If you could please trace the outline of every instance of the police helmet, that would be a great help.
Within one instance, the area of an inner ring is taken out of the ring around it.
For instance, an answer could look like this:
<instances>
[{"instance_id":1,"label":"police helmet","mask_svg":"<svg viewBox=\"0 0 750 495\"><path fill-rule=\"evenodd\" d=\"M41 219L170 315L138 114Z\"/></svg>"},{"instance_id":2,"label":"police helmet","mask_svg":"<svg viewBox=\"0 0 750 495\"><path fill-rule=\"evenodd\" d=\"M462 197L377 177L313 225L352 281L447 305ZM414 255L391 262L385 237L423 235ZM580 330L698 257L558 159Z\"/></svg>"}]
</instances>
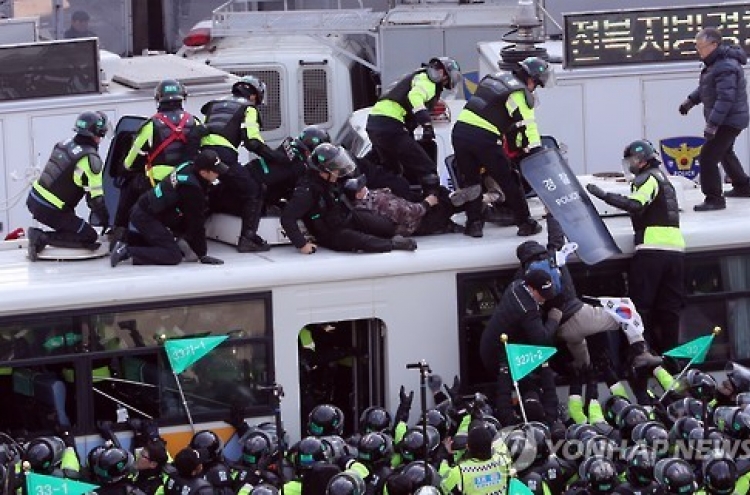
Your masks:
<instances>
[{"instance_id":1,"label":"police helmet","mask_svg":"<svg viewBox=\"0 0 750 495\"><path fill-rule=\"evenodd\" d=\"M690 417L681 417L674 423L669 432L669 442L674 443L678 441L684 441L688 439L691 431L698 428L702 428L702 423L694 418Z\"/></svg>"},{"instance_id":2,"label":"police helmet","mask_svg":"<svg viewBox=\"0 0 750 495\"><path fill-rule=\"evenodd\" d=\"M427 74L429 79L433 82L441 85L446 89L450 90L457 87L462 80L462 76L460 68L457 62L453 59L449 57L434 57L429 62L427 66ZM445 71L445 77L441 76L440 71L441 69Z\"/></svg>"},{"instance_id":3,"label":"police helmet","mask_svg":"<svg viewBox=\"0 0 750 495\"><path fill-rule=\"evenodd\" d=\"M675 458L665 458L656 462L654 469L654 478L658 485L663 489L664 493L671 495L689 495L695 492L696 488L696 482L695 475L689 463L683 459Z\"/></svg>"},{"instance_id":4,"label":"police helmet","mask_svg":"<svg viewBox=\"0 0 750 495\"><path fill-rule=\"evenodd\" d=\"M121 480L130 474L134 469L134 459L132 454L121 448L111 447L99 451L98 455L94 462L92 471L97 482L104 484L113 484Z\"/></svg>"},{"instance_id":5,"label":"police helmet","mask_svg":"<svg viewBox=\"0 0 750 495\"><path fill-rule=\"evenodd\" d=\"M698 399L691 397L685 397L685 398L677 400L668 405L666 409L666 414L670 421L674 422L683 417L692 417L696 419L702 418L703 410L703 403Z\"/></svg>"},{"instance_id":6,"label":"police helmet","mask_svg":"<svg viewBox=\"0 0 750 495\"><path fill-rule=\"evenodd\" d=\"M424 486L437 486L440 482L440 478L434 467L428 463L421 461L414 461L411 462L403 468L402 473L404 475L412 481L414 489Z\"/></svg>"},{"instance_id":7,"label":"police helmet","mask_svg":"<svg viewBox=\"0 0 750 495\"><path fill-rule=\"evenodd\" d=\"M637 444L627 448L624 452L622 458L626 465L626 478L630 484L638 486L644 486L650 484L654 476L654 467L657 461L657 455L655 450L648 446L643 444Z\"/></svg>"},{"instance_id":8,"label":"police helmet","mask_svg":"<svg viewBox=\"0 0 750 495\"><path fill-rule=\"evenodd\" d=\"M87 111L80 114L77 118L74 126L72 130L78 135L88 137L98 137L102 138L106 136L109 130L109 124L106 114L102 112Z\"/></svg>"},{"instance_id":9,"label":"police helmet","mask_svg":"<svg viewBox=\"0 0 750 495\"><path fill-rule=\"evenodd\" d=\"M23 460L28 462L33 472L40 474L49 474L58 466L62 459L62 454L65 447L61 439L52 437L35 438L28 444Z\"/></svg>"},{"instance_id":10,"label":"police helmet","mask_svg":"<svg viewBox=\"0 0 750 495\"><path fill-rule=\"evenodd\" d=\"M617 416L617 426L620 430L623 436L624 437L629 438L634 427L649 420L648 411L643 406L635 404L631 404L624 407Z\"/></svg>"},{"instance_id":11,"label":"police helmet","mask_svg":"<svg viewBox=\"0 0 750 495\"><path fill-rule=\"evenodd\" d=\"M250 491L248 495L279 495L279 490L275 486L266 483L262 483L254 486Z\"/></svg>"},{"instance_id":12,"label":"police helmet","mask_svg":"<svg viewBox=\"0 0 750 495\"><path fill-rule=\"evenodd\" d=\"M417 460L424 460L425 454L425 447L427 443L428 454L433 452L438 446L440 442L439 434L435 428L431 426L426 426L427 434L427 442L425 440L424 434L421 426L410 428L404 435L397 447L405 461L409 462Z\"/></svg>"},{"instance_id":13,"label":"police helmet","mask_svg":"<svg viewBox=\"0 0 750 495\"><path fill-rule=\"evenodd\" d=\"M658 155L654 146L650 141L644 140L636 140L627 145L623 153L623 166L631 171L637 169L640 163L654 159L658 159Z\"/></svg>"},{"instance_id":14,"label":"police helmet","mask_svg":"<svg viewBox=\"0 0 750 495\"><path fill-rule=\"evenodd\" d=\"M359 441L357 447L357 457L360 462L370 465L378 465L389 462L393 452L393 447L391 438L387 434L380 432L371 432L362 436Z\"/></svg>"},{"instance_id":15,"label":"police helmet","mask_svg":"<svg viewBox=\"0 0 750 495\"><path fill-rule=\"evenodd\" d=\"M668 431L666 429L661 423L654 421L647 421L647 422L636 425L631 432L631 438L633 442L641 442L649 446L654 447L667 442L669 437Z\"/></svg>"},{"instance_id":16,"label":"police helmet","mask_svg":"<svg viewBox=\"0 0 750 495\"><path fill-rule=\"evenodd\" d=\"M735 488L738 471L735 461L722 450L713 450L703 459L702 468L703 482L708 492L715 495L729 495L733 493Z\"/></svg>"},{"instance_id":17,"label":"police helmet","mask_svg":"<svg viewBox=\"0 0 750 495\"><path fill-rule=\"evenodd\" d=\"M691 369L685 376L685 382L687 386L687 390L690 395L699 400L705 402L712 400L715 396L717 387L716 382L712 376L697 369Z\"/></svg>"},{"instance_id":18,"label":"police helmet","mask_svg":"<svg viewBox=\"0 0 750 495\"><path fill-rule=\"evenodd\" d=\"M604 402L602 405L603 414L606 421L608 423L612 426L618 426L617 421L617 417L622 410L632 403L627 399L617 395L610 395Z\"/></svg>"},{"instance_id":19,"label":"police helmet","mask_svg":"<svg viewBox=\"0 0 750 495\"><path fill-rule=\"evenodd\" d=\"M515 73L525 79L528 77L532 79L536 85L543 87L552 86L554 79L551 68L548 62L541 58L537 57L528 57L518 63Z\"/></svg>"},{"instance_id":20,"label":"police helmet","mask_svg":"<svg viewBox=\"0 0 750 495\"><path fill-rule=\"evenodd\" d=\"M598 494L603 494L612 492L617 483L617 471L613 462L609 459L603 456L596 455L586 458L579 468L579 477L586 482L590 492Z\"/></svg>"},{"instance_id":21,"label":"police helmet","mask_svg":"<svg viewBox=\"0 0 750 495\"><path fill-rule=\"evenodd\" d=\"M331 142L331 138L328 132L324 129L315 125L311 125L304 128L296 139L309 155L319 144Z\"/></svg>"},{"instance_id":22,"label":"police helmet","mask_svg":"<svg viewBox=\"0 0 750 495\"><path fill-rule=\"evenodd\" d=\"M243 442L241 460L243 464L250 466L255 466L273 457L277 451L277 444L267 433L261 430L256 430L248 433Z\"/></svg>"},{"instance_id":23,"label":"police helmet","mask_svg":"<svg viewBox=\"0 0 750 495\"><path fill-rule=\"evenodd\" d=\"M253 95L256 95L255 105L259 105L263 103L267 85L255 76L247 75L242 77L232 85L232 94L241 97L248 99Z\"/></svg>"},{"instance_id":24,"label":"police helmet","mask_svg":"<svg viewBox=\"0 0 750 495\"><path fill-rule=\"evenodd\" d=\"M314 465L320 462L327 462L329 458L328 452L324 444L321 439L313 436L309 436L302 439L298 444L295 459L295 466L299 472L301 472L309 469Z\"/></svg>"},{"instance_id":25,"label":"police helmet","mask_svg":"<svg viewBox=\"0 0 750 495\"><path fill-rule=\"evenodd\" d=\"M380 406L370 406L364 410L360 416L360 431L364 434L375 432L381 432L389 429L391 425L391 417L388 411L384 408Z\"/></svg>"},{"instance_id":26,"label":"police helmet","mask_svg":"<svg viewBox=\"0 0 750 495\"><path fill-rule=\"evenodd\" d=\"M550 453L551 433L547 425L537 421L533 421L523 425L522 428L533 441L536 447L536 454L535 459L538 460L546 459Z\"/></svg>"},{"instance_id":27,"label":"police helmet","mask_svg":"<svg viewBox=\"0 0 750 495\"><path fill-rule=\"evenodd\" d=\"M343 431L344 423L344 415L339 407L329 404L322 404L314 407L308 415L308 423L307 428L310 435L318 436L341 435Z\"/></svg>"},{"instance_id":28,"label":"police helmet","mask_svg":"<svg viewBox=\"0 0 750 495\"><path fill-rule=\"evenodd\" d=\"M422 486L418 488L414 491L414 495L442 495L442 492L437 487L430 485L425 485L427 486Z\"/></svg>"},{"instance_id":29,"label":"police helmet","mask_svg":"<svg viewBox=\"0 0 750 495\"><path fill-rule=\"evenodd\" d=\"M202 430L194 434L189 444L189 447L202 453L201 457L204 462L208 464L220 461L222 454L222 442L218 435L212 431L208 430Z\"/></svg>"},{"instance_id":30,"label":"police helmet","mask_svg":"<svg viewBox=\"0 0 750 495\"><path fill-rule=\"evenodd\" d=\"M352 471L347 471L334 475L330 480L326 489L326 495L365 495L365 484L360 475Z\"/></svg>"},{"instance_id":31,"label":"police helmet","mask_svg":"<svg viewBox=\"0 0 750 495\"><path fill-rule=\"evenodd\" d=\"M720 449L728 439L724 434L714 427L706 428L696 428L690 431L688 434L687 444L692 454L697 455L700 451L708 446L713 449Z\"/></svg>"},{"instance_id":32,"label":"police helmet","mask_svg":"<svg viewBox=\"0 0 750 495\"><path fill-rule=\"evenodd\" d=\"M729 362L725 369L727 377L733 388L735 393L748 392L750 391L750 369L744 366L734 362Z\"/></svg>"},{"instance_id":33,"label":"police helmet","mask_svg":"<svg viewBox=\"0 0 750 495\"><path fill-rule=\"evenodd\" d=\"M187 92L184 86L178 81L174 79L165 79L158 84L155 90L155 99L157 103L176 102L181 102L187 98Z\"/></svg>"},{"instance_id":34,"label":"police helmet","mask_svg":"<svg viewBox=\"0 0 750 495\"><path fill-rule=\"evenodd\" d=\"M434 427L439 433L441 440L447 436L450 421L447 416L437 409L434 408L427 411L426 416L426 420L428 425Z\"/></svg>"},{"instance_id":35,"label":"police helmet","mask_svg":"<svg viewBox=\"0 0 750 495\"><path fill-rule=\"evenodd\" d=\"M340 146L334 145L330 143L322 143L314 149L308 162L310 168L319 172L323 172L330 173L337 172L339 177L345 177L350 175L356 170L356 166L353 160L347 151Z\"/></svg>"}]
</instances>

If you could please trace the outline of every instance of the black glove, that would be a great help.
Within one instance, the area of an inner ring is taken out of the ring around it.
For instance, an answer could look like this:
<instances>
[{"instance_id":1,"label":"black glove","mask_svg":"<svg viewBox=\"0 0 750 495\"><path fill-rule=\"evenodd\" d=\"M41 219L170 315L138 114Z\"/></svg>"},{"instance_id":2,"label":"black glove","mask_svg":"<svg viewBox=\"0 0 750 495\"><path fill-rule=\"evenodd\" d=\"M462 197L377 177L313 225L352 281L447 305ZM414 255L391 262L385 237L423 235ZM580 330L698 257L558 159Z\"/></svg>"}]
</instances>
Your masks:
<instances>
[{"instance_id":1,"label":"black glove","mask_svg":"<svg viewBox=\"0 0 750 495\"><path fill-rule=\"evenodd\" d=\"M605 191L595 184L591 183L590 183L586 185L586 187L587 191L594 196L601 199L605 198L607 194Z\"/></svg>"},{"instance_id":2,"label":"black glove","mask_svg":"<svg viewBox=\"0 0 750 495\"><path fill-rule=\"evenodd\" d=\"M215 265L220 265L224 264L224 261L220 259L207 255L203 256L199 258L200 263L204 264Z\"/></svg>"},{"instance_id":3,"label":"black glove","mask_svg":"<svg viewBox=\"0 0 750 495\"><path fill-rule=\"evenodd\" d=\"M96 428L102 438L106 440L112 441L115 436L112 428L113 424L111 421L106 421L102 420L96 422Z\"/></svg>"},{"instance_id":4,"label":"black glove","mask_svg":"<svg viewBox=\"0 0 750 495\"><path fill-rule=\"evenodd\" d=\"M679 107L679 113L683 115L687 115L688 113L695 105L692 101L688 98L681 103Z\"/></svg>"},{"instance_id":5,"label":"black glove","mask_svg":"<svg viewBox=\"0 0 750 495\"><path fill-rule=\"evenodd\" d=\"M711 124L707 124L705 128L704 129L704 137L707 141L712 139L714 138L717 131L717 126L715 126Z\"/></svg>"},{"instance_id":6,"label":"black glove","mask_svg":"<svg viewBox=\"0 0 750 495\"><path fill-rule=\"evenodd\" d=\"M109 225L109 216L103 196L99 196L90 199L88 203L91 211L89 218L89 223L93 226L99 226L107 229Z\"/></svg>"},{"instance_id":7,"label":"black glove","mask_svg":"<svg viewBox=\"0 0 750 495\"><path fill-rule=\"evenodd\" d=\"M249 425L245 422L244 417L244 408L239 404L231 404L230 415L226 422L235 428L239 437L242 437L249 429Z\"/></svg>"},{"instance_id":8,"label":"black glove","mask_svg":"<svg viewBox=\"0 0 750 495\"><path fill-rule=\"evenodd\" d=\"M436 136L435 137L435 132L434 128L432 124L425 124L421 126L423 131L422 134L422 139L425 140L434 140Z\"/></svg>"},{"instance_id":9,"label":"black glove","mask_svg":"<svg viewBox=\"0 0 750 495\"><path fill-rule=\"evenodd\" d=\"M405 387L402 385L400 388L399 396L400 402L395 415L394 424L402 421L404 422L408 422L409 415L414 395L413 391L406 395Z\"/></svg>"}]
</instances>

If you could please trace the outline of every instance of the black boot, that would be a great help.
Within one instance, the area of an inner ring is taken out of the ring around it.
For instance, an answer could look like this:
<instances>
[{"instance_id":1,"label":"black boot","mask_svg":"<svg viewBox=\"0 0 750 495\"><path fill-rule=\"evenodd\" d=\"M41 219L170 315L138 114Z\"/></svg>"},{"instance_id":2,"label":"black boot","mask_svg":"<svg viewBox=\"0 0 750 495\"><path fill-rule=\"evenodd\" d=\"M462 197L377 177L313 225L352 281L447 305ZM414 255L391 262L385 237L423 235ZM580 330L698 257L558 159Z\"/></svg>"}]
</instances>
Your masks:
<instances>
[{"instance_id":1,"label":"black boot","mask_svg":"<svg viewBox=\"0 0 750 495\"><path fill-rule=\"evenodd\" d=\"M270 250L270 247L266 241L256 234L259 226L263 207L263 202L262 198L253 198L246 203L242 213L242 233L238 241L237 251L242 253L255 252L261 252Z\"/></svg>"},{"instance_id":2,"label":"black boot","mask_svg":"<svg viewBox=\"0 0 750 495\"><path fill-rule=\"evenodd\" d=\"M517 233L518 236L530 236L538 234L542 231L542 226L532 218L529 218L519 225Z\"/></svg>"},{"instance_id":3,"label":"black boot","mask_svg":"<svg viewBox=\"0 0 750 495\"><path fill-rule=\"evenodd\" d=\"M239 239L237 247L237 251L241 253L260 252L270 251L270 245L262 238L253 232L246 231Z\"/></svg>"},{"instance_id":4,"label":"black boot","mask_svg":"<svg viewBox=\"0 0 750 495\"><path fill-rule=\"evenodd\" d=\"M130 255L128 245L123 242L117 242L114 247L110 255L110 263L113 268L122 261L129 259Z\"/></svg>"},{"instance_id":5,"label":"black boot","mask_svg":"<svg viewBox=\"0 0 750 495\"><path fill-rule=\"evenodd\" d=\"M483 221L472 221L468 222L463 233L464 235L476 238L480 238L483 237Z\"/></svg>"},{"instance_id":6,"label":"black boot","mask_svg":"<svg viewBox=\"0 0 750 495\"><path fill-rule=\"evenodd\" d=\"M38 253L44 249L48 242L48 237L45 232L38 228L30 227L28 230L28 242L27 253L29 261L34 262L38 260Z\"/></svg>"},{"instance_id":7,"label":"black boot","mask_svg":"<svg viewBox=\"0 0 750 495\"><path fill-rule=\"evenodd\" d=\"M630 349L630 366L635 369L643 369L650 370L662 364L662 358L651 353L647 347L645 341L641 341L631 344Z\"/></svg>"},{"instance_id":8,"label":"black boot","mask_svg":"<svg viewBox=\"0 0 750 495\"><path fill-rule=\"evenodd\" d=\"M415 240L410 238L404 237L400 235L397 235L392 238L392 250L398 250L415 251L417 248L417 244Z\"/></svg>"}]
</instances>

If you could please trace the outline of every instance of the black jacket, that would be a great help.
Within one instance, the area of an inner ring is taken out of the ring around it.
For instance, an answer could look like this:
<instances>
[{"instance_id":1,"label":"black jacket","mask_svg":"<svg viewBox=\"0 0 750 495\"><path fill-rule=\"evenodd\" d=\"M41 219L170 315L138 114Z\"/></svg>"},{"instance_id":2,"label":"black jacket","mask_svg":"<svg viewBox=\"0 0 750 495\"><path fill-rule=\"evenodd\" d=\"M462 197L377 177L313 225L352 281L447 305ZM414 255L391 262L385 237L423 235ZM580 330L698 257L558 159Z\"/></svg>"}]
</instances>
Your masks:
<instances>
[{"instance_id":1,"label":"black jacket","mask_svg":"<svg viewBox=\"0 0 750 495\"><path fill-rule=\"evenodd\" d=\"M695 104L702 103L706 123L714 126L725 125L740 129L748 127L750 116L745 76L743 67L747 62L747 55L742 47L721 45L714 50L705 60L705 66L701 73L698 87L689 95L689 99Z\"/></svg>"}]
</instances>

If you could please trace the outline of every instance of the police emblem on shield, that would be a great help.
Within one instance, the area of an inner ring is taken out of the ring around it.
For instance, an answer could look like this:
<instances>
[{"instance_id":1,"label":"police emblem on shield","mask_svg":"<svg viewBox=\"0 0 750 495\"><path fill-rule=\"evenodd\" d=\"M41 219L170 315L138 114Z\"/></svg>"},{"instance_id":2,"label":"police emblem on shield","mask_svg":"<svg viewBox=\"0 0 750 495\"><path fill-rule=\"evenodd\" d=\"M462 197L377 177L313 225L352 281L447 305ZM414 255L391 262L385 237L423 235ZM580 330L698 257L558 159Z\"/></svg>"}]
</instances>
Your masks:
<instances>
[{"instance_id":1,"label":"police emblem on shield","mask_svg":"<svg viewBox=\"0 0 750 495\"><path fill-rule=\"evenodd\" d=\"M663 163L669 175L682 176L697 182L700 171L699 155L702 147L706 140L702 137L694 137L685 136L663 139L660 142L660 149Z\"/></svg>"}]
</instances>

